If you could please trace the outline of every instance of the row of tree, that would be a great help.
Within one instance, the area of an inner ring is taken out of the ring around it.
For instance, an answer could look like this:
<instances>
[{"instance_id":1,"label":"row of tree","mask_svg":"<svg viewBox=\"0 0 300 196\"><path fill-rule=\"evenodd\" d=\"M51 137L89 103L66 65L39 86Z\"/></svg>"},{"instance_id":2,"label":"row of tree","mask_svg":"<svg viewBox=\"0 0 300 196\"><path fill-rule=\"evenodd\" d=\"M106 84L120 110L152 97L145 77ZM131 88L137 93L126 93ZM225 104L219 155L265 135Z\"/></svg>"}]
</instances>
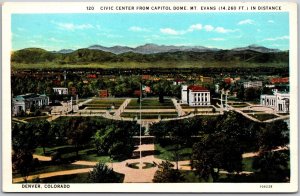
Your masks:
<instances>
[{"instance_id":1,"label":"row of tree","mask_svg":"<svg viewBox=\"0 0 300 196\"><path fill-rule=\"evenodd\" d=\"M53 87L63 86L64 87L68 87L70 90L73 86L76 90L76 93L81 97L86 97L99 96L99 89L108 89L110 96L122 97L126 97L135 96L134 93L136 90L140 90L141 86L140 87L141 81L139 76L134 76L128 77L122 76L118 77L114 80L110 80L110 78L106 78L89 80L87 84L83 82L83 78L79 78L67 79L66 85L62 81L60 85L53 83L47 79L39 79L38 82L35 78L29 77L18 77L14 76L12 79L12 89L13 95L17 95L29 93L48 94L52 100L58 97L53 91ZM164 96L171 96L180 97L181 90L179 85L173 85L171 81L164 80L158 81L153 81L145 80L147 81L142 81L143 85L149 86L152 91L147 93L148 96L159 96L162 101Z\"/></svg>"},{"instance_id":2,"label":"row of tree","mask_svg":"<svg viewBox=\"0 0 300 196\"><path fill-rule=\"evenodd\" d=\"M178 169L178 162L179 150L183 147L192 147L191 165L195 170L197 175L202 179L206 180L219 181L219 174L220 170L225 170L230 173L237 172L241 172L243 167L242 160L242 154L246 152L259 151L260 155L255 159L253 168L259 170L259 174L268 172L272 176L272 180L278 181L282 181L286 180L283 176L285 170L282 166L287 166L288 157L285 153L277 152L271 152L275 147L287 145L289 141L289 130L285 121L277 121L270 123L259 123L251 121L238 113L232 112L226 112L223 116L215 117L198 117L172 122L161 122L152 126L149 132L156 136L157 142L161 144L167 139L169 144L177 146L174 152ZM273 163L276 165L271 168L267 169L267 165ZM273 173L280 170L282 175L277 176ZM270 180L270 178L261 178L262 181ZM279 166L274 163L279 162Z\"/></svg>"},{"instance_id":3,"label":"row of tree","mask_svg":"<svg viewBox=\"0 0 300 196\"><path fill-rule=\"evenodd\" d=\"M33 154L37 147L42 147L44 156L50 154L46 151L46 147L51 147L67 145L72 145L76 155L75 159L79 157L79 150L80 150L86 147L94 147L99 155L108 155L112 158L117 159L125 158L131 155L134 149L134 145L132 137L134 135L138 135L139 130L139 126L134 122L115 121L104 119L99 117L95 118L84 117L60 117L60 118L50 123L48 121L44 120L26 123L12 123L12 153L13 170L19 173L23 176L27 176L29 172L33 170L35 165L34 163ZM53 161L62 161L60 152L58 151L52 154Z\"/></svg>"}]
</instances>

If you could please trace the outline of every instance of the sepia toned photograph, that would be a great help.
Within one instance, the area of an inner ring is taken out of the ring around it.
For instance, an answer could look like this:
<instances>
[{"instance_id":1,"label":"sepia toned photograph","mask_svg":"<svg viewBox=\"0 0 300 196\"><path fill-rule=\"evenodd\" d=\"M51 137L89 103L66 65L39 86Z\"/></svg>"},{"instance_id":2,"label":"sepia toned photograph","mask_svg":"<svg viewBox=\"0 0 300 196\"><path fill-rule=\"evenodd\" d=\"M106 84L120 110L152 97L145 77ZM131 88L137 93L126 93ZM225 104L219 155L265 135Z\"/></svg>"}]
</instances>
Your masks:
<instances>
[{"instance_id":1,"label":"sepia toned photograph","mask_svg":"<svg viewBox=\"0 0 300 196\"><path fill-rule=\"evenodd\" d=\"M3 45L3 89L3 150L3 171L6 177L4 189L22 192L72 191L85 192L135 192L146 186L154 187L150 192L222 192L221 187L227 187L223 191L244 192L292 192L298 189L298 169L297 134L297 75L291 73L297 73L296 32L295 4L283 3L255 4L189 3L157 3L96 3L60 4L27 3L3 4L3 15L10 19L3 21L3 40L9 45ZM236 190L237 186L249 188ZM124 185L129 187L117 190Z\"/></svg>"}]
</instances>

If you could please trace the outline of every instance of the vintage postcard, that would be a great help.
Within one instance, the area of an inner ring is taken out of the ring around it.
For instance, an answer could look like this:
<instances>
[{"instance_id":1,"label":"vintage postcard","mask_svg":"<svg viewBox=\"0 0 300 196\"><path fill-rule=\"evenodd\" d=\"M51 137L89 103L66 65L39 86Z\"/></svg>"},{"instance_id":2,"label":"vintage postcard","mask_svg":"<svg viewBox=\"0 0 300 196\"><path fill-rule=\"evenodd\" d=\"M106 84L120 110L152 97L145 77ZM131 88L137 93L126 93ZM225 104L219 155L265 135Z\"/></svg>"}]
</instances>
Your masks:
<instances>
[{"instance_id":1,"label":"vintage postcard","mask_svg":"<svg viewBox=\"0 0 300 196\"><path fill-rule=\"evenodd\" d=\"M287 2L280 3L196 2L136 2L66 3L4 3L2 9L2 58L2 85L3 187L4 192L208 192L296 192L298 188L298 129L297 42L297 4Z\"/></svg>"}]
</instances>

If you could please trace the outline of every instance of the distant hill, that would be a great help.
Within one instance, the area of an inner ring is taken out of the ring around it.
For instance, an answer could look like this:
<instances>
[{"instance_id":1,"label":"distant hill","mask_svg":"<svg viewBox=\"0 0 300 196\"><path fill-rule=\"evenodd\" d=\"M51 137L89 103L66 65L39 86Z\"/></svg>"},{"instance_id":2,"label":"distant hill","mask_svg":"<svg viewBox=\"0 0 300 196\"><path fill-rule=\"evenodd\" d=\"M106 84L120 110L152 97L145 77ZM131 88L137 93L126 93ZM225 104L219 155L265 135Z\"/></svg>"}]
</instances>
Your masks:
<instances>
[{"instance_id":1,"label":"distant hill","mask_svg":"<svg viewBox=\"0 0 300 196\"><path fill-rule=\"evenodd\" d=\"M170 64L170 62L177 67L188 63L191 64L202 64L208 66L216 62L221 66L229 62L232 64L251 63L256 64L265 64L269 63L278 64L283 64L288 65L289 59L289 52L287 51L268 50L265 48L250 46L243 48L238 48L230 50L208 50L200 47L196 49L181 47L180 50L170 46L160 47L156 45L145 45L134 49L144 53L138 53L132 52L130 48L118 47L113 47L109 49L114 50L115 53L106 51L103 51L108 49L103 47L101 51L99 46L94 46L90 48L79 49L74 51L63 50L62 52L51 52L38 48L28 48L12 52L11 58L12 64L55 64L62 65L66 64L73 65L101 64L118 63L132 63L136 64L143 63L151 64L149 66L160 63L165 64ZM168 51L170 52L150 53L146 53L150 51L158 51L159 47L161 51ZM117 51L121 52L123 53L115 54Z\"/></svg>"},{"instance_id":2,"label":"distant hill","mask_svg":"<svg viewBox=\"0 0 300 196\"><path fill-rule=\"evenodd\" d=\"M263 53L277 52L281 52L280 51L279 49L272 49L257 45L250 45L246 47L234 48L231 50L237 51L241 51L250 50Z\"/></svg>"},{"instance_id":3,"label":"distant hill","mask_svg":"<svg viewBox=\"0 0 300 196\"><path fill-rule=\"evenodd\" d=\"M107 47L99 45L93 45L87 48L90 49L97 50L101 50L106 52L110 52L116 54L120 54L130 52L142 54L147 54L164 53L168 52L185 51L199 51L197 52L204 51L215 51L220 49L203 47L201 46L192 46L194 47L186 46L176 46L168 45L170 46L165 45L147 44L139 46L138 46L134 48L125 46L119 46Z\"/></svg>"}]
</instances>

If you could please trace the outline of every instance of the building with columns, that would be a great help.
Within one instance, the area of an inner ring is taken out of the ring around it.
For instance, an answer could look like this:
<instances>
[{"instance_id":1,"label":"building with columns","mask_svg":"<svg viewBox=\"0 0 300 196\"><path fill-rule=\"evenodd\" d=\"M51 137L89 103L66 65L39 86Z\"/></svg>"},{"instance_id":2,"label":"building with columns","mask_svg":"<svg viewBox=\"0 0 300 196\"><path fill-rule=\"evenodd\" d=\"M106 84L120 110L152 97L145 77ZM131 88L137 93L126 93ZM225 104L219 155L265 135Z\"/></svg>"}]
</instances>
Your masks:
<instances>
[{"instance_id":1,"label":"building with columns","mask_svg":"<svg viewBox=\"0 0 300 196\"><path fill-rule=\"evenodd\" d=\"M211 100L210 95L210 91L207 89L201 86L192 85L188 86L187 85L183 85L182 88L181 97L181 101L183 104L187 104L191 106L206 106L211 104L210 102Z\"/></svg>"},{"instance_id":2,"label":"building with columns","mask_svg":"<svg viewBox=\"0 0 300 196\"><path fill-rule=\"evenodd\" d=\"M12 115L14 116L18 115L22 111L26 112L27 111L34 105L35 107L39 108L43 106L49 105L49 97L45 95L41 95L32 93L30 93L23 95L19 95L13 98L12 101Z\"/></svg>"},{"instance_id":3,"label":"building with columns","mask_svg":"<svg viewBox=\"0 0 300 196\"><path fill-rule=\"evenodd\" d=\"M56 93L60 95L67 95L68 93L68 88L62 87L54 87L53 89L54 93Z\"/></svg>"},{"instance_id":4,"label":"building with columns","mask_svg":"<svg viewBox=\"0 0 300 196\"><path fill-rule=\"evenodd\" d=\"M289 113L289 109L290 95L288 92L282 92L274 91L274 94L272 95L261 95L260 99L261 105L266 106L273 108L276 112L281 113Z\"/></svg>"}]
</instances>

